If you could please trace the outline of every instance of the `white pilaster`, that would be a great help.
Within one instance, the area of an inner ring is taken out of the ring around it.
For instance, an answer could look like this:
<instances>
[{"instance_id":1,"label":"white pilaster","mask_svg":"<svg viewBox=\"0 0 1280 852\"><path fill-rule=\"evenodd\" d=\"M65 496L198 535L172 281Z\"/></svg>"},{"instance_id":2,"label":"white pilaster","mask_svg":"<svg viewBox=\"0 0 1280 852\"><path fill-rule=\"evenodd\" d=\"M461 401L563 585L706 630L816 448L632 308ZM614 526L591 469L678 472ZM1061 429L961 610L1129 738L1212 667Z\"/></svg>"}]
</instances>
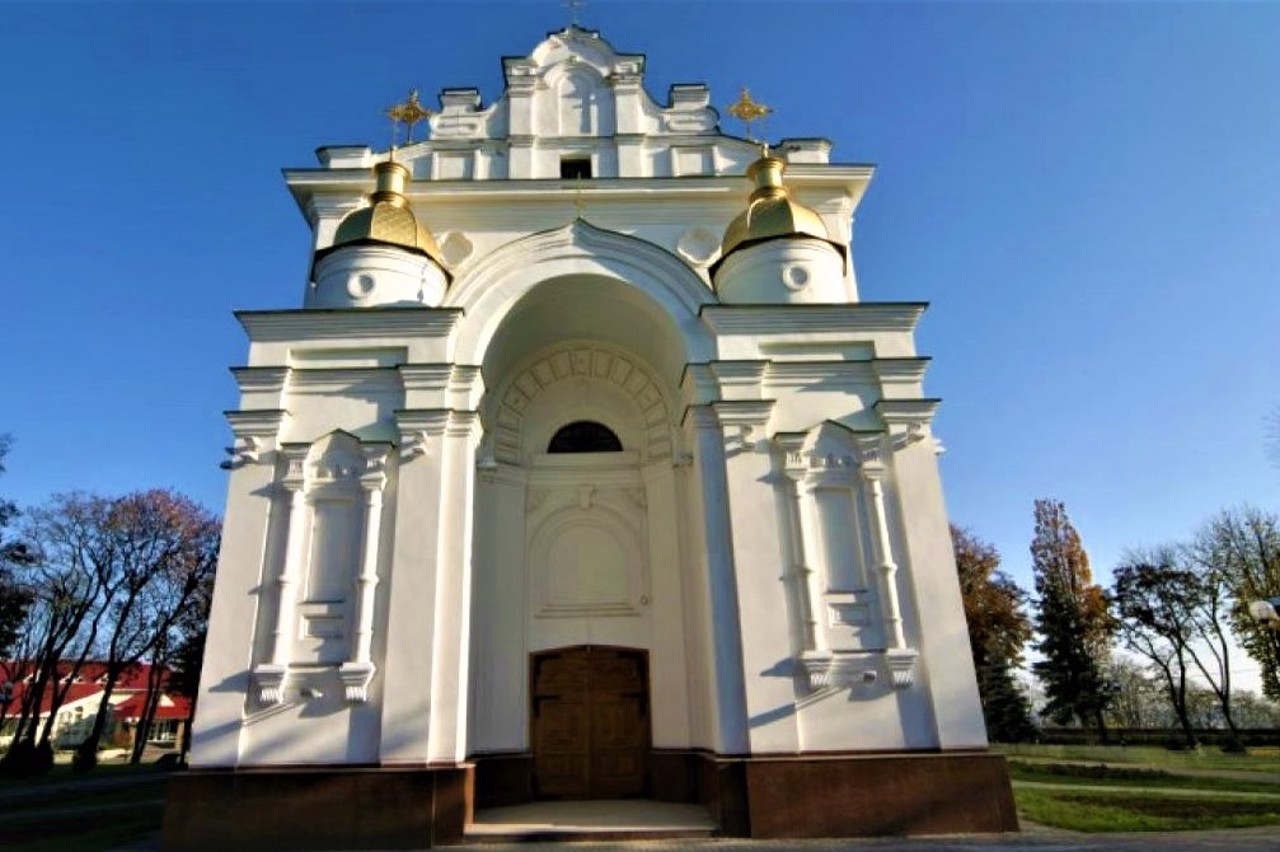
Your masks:
<instances>
[{"instance_id":1,"label":"white pilaster","mask_svg":"<svg viewBox=\"0 0 1280 852\"><path fill-rule=\"evenodd\" d=\"M448 417L447 410L414 409L395 413L400 436L400 464L398 472L391 570L387 579L387 648L383 666L382 739L378 755L383 764L426 763L429 758L433 638L436 606L436 576L440 518L443 433Z\"/></svg>"},{"instance_id":2,"label":"white pilaster","mask_svg":"<svg viewBox=\"0 0 1280 852\"><path fill-rule=\"evenodd\" d=\"M794 708L796 699L790 623L778 604L786 595L788 548L782 534L787 519L780 515L779 497L766 432L774 404L773 400L743 398L711 404L722 427L729 514L740 623L742 627L742 652L750 749L752 753L794 752L800 749L799 732ZM758 365L745 366L742 376L735 375L735 396L749 397L747 373L759 373Z\"/></svg>"},{"instance_id":3,"label":"white pilaster","mask_svg":"<svg viewBox=\"0 0 1280 852\"><path fill-rule=\"evenodd\" d=\"M904 632L897 577L898 567L894 558L883 487L886 470L883 460L884 436L874 436L862 439L859 471L863 484L872 532L872 544L884 600L883 615L888 643L886 658L894 685L899 688L910 686L914 680L914 669L917 652L907 647Z\"/></svg>"},{"instance_id":4,"label":"white pilaster","mask_svg":"<svg viewBox=\"0 0 1280 852\"><path fill-rule=\"evenodd\" d=\"M466 737L471 601L471 562L476 452L481 430L478 413L473 411L451 411L446 425L442 450L441 491L444 496L441 505L437 550L434 640L431 645L432 669L431 731L429 737L429 760L439 763L458 763L466 758Z\"/></svg>"},{"instance_id":5,"label":"white pilaster","mask_svg":"<svg viewBox=\"0 0 1280 852\"><path fill-rule=\"evenodd\" d=\"M886 509L891 516L910 520L899 525L905 563L908 567L906 589L913 607L922 667L926 668L940 747L946 749L984 747L987 743L954 558L936 455L938 446L927 427L937 403L933 400L883 401L875 407L888 428L892 452L892 487L886 495Z\"/></svg>"},{"instance_id":6,"label":"white pilaster","mask_svg":"<svg viewBox=\"0 0 1280 852\"><path fill-rule=\"evenodd\" d=\"M376 670L371 653L374 624L375 593L378 582L378 562L381 540L382 495L387 481L385 466L389 446L372 446L364 449L367 468L359 480L365 496L365 518L360 569L356 582L356 607L351 658L340 667L339 674L344 687L345 699L349 702L365 702L368 697L368 686Z\"/></svg>"},{"instance_id":7,"label":"white pilaster","mask_svg":"<svg viewBox=\"0 0 1280 852\"><path fill-rule=\"evenodd\" d=\"M687 411L693 428L692 445L697 484L700 488L701 502L695 513L703 523L713 652L712 667L715 680L712 717L714 748L720 754L744 754L750 751L747 717L741 624L739 617L737 580L734 563L734 548L729 515L729 499L726 475L724 438L716 412L708 406L694 406Z\"/></svg>"},{"instance_id":8,"label":"white pilaster","mask_svg":"<svg viewBox=\"0 0 1280 852\"><path fill-rule=\"evenodd\" d=\"M271 652L267 662L254 668L254 679L258 689L258 701L262 704L279 704L283 702L295 626L298 579L303 568L309 514L306 498L305 461L309 446L295 445L281 449L287 465L286 473L278 485L289 497L289 508L285 558L276 581L277 590L275 619L271 634Z\"/></svg>"},{"instance_id":9,"label":"white pilaster","mask_svg":"<svg viewBox=\"0 0 1280 852\"><path fill-rule=\"evenodd\" d=\"M230 471L226 511L223 520L221 549L211 610L190 753L191 765L203 768L232 767L238 764L241 727L245 696L250 688L250 667L252 663L253 633L266 550L272 503L272 487L276 458L276 437L287 414L281 410L228 413L237 447L254 447L252 456L236 455L227 466Z\"/></svg>"}]
</instances>

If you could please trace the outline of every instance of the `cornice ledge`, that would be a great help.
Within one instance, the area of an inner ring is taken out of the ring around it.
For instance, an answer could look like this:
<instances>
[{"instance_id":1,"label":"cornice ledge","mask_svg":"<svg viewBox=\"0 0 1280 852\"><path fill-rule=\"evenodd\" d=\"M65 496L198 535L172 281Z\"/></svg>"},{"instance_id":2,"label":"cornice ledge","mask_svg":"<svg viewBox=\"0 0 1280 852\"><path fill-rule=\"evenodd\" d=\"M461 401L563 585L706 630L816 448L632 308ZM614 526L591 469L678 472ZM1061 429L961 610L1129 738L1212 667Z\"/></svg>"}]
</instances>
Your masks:
<instances>
[{"instance_id":1,"label":"cornice ledge","mask_svg":"<svg viewBox=\"0 0 1280 852\"><path fill-rule=\"evenodd\" d=\"M229 368L241 392L282 391L287 383L291 368L287 366L238 366Z\"/></svg>"},{"instance_id":2,"label":"cornice ledge","mask_svg":"<svg viewBox=\"0 0 1280 852\"><path fill-rule=\"evenodd\" d=\"M922 302L898 303L862 303L819 305L734 305L708 304L700 308L700 316L704 324L718 334L741 334L774 335L811 332L889 331L912 332L928 304Z\"/></svg>"},{"instance_id":3,"label":"cornice ledge","mask_svg":"<svg viewBox=\"0 0 1280 852\"><path fill-rule=\"evenodd\" d=\"M723 427L735 427L740 431L742 440L746 442L754 441L756 429L766 429L777 401L770 399L765 400L723 400L710 403L710 407Z\"/></svg>"},{"instance_id":4,"label":"cornice ledge","mask_svg":"<svg viewBox=\"0 0 1280 852\"><path fill-rule=\"evenodd\" d=\"M238 311L235 315L252 342L280 342L301 339L326 339L400 337L447 337L454 329L464 312L459 308L411 308L343 308L278 311Z\"/></svg>"},{"instance_id":5,"label":"cornice ledge","mask_svg":"<svg viewBox=\"0 0 1280 852\"><path fill-rule=\"evenodd\" d=\"M886 425L890 427L897 425L909 427L917 427L928 425L935 415L941 400L937 398L921 398L919 399L882 399L874 403L872 407Z\"/></svg>"},{"instance_id":6,"label":"cornice ledge","mask_svg":"<svg viewBox=\"0 0 1280 852\"><path fill-rule=\"evenodd\" d=\"M878 358L869 362L877 377L883 381L906 382L921 382L931 361L931 357L923 356L910 357Z\"/></svg>"},{"instance_id":7,"label":"cornice ledge","mask_svg":"<svg viewBox=\"0 0 1280 852\"><path fill-rule=\"evenodd\" d=\"M238 437L251 435L274 438L288 415L287 411L283 409L263 409L259 410L232 410L224 411L224 415L227 419L234 434Z\"/></svg>"}]
</instances>

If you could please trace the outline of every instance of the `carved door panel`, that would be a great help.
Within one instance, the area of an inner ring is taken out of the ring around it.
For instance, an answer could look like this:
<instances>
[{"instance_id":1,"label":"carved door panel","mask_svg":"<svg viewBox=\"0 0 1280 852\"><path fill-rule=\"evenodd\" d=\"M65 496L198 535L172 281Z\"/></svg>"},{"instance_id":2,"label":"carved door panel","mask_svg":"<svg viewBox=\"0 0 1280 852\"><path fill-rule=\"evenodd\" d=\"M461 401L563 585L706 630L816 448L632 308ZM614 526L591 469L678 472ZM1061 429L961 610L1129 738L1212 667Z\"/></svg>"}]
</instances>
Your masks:
<instances>
[{"instance_id":1,"label":"carved door panel","mask_svg":"<svg viewBox=\"0 0 1280 852\"><path fill-rule=\"evenodd\" d=\"M610 648L583 647L537 654L532 661L533 736L535 791L544 798L621 798L643 796L646 791L647 757L649 738L647 656L645 651Z\"/></svg>"}]
</instances>

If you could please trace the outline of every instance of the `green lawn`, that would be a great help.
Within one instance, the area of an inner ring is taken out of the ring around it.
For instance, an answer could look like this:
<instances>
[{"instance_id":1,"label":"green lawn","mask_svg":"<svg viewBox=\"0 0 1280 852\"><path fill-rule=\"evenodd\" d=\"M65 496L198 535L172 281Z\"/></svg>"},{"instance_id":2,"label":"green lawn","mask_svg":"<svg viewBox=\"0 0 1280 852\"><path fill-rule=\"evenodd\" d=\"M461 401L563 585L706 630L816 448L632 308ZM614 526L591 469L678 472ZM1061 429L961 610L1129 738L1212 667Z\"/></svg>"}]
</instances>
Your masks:
<instances>
[{"instance_id":1,"label":"green lawn","mask_svg":"<svg viewBox=\"0 0 1280 852\"><path fill-rule=\"evenodd\" d=\"M1100 791L1060 790L1021 787L1014 790L1019 817L1042 824L1082 832L1121 832L1199 830L1267 825L1280 825L1280 797L1269 799L1215 799L1140 793L1126 793L1115 790Z\"/></svg>"},{"instance_id":2,"label":"green lawn","mask_svg":"<svg viewBox=\"0 0 1280 852\"><path fill-rule=\"evenodd\" d=\"M1175 751L1153 746L1077 746L1014 744L992 745L993 750L1011 757L1073 761L1104 762L1110 764L1145 765L1171 769L1203 769L1260 772L1280 774L1280 749L1270 748L1252 750L1245 754L1224 753L1215 747L1205 747L1195 751Z\"/></svg>"},{"instance_id":3,"label":"green lawn","mask_svg":"<svg viewBox=\"0 0 1280 852\"><path fill-rule=\"evenodd\" d=\"M1063 764L1044 761L1028 761L1017 758L1009 758L1010 776L1016 780L1044 783L1118 787L1136 787L1166 789L1195 789L1245 793L1280 794L1280 784L1220 777L1180 775L1159 769L1108 766L1103 764Z\"/></svg>"}]
</instances>

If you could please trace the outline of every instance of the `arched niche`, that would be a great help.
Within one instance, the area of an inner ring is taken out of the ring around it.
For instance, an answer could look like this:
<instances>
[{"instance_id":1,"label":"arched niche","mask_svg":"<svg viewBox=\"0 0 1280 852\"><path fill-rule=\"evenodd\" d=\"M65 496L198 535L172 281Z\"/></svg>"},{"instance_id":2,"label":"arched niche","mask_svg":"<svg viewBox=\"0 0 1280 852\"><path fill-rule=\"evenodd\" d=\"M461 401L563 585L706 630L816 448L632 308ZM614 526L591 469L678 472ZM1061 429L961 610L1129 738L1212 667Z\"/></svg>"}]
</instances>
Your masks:
<instances>
[{"instance_id":1,"label":"arched niche","mask_svg":"<svg viewBox=\"0 0 1280 852\"><path fill-rule=\"evenodd\" d=\"M633 450L642 464L672 456L672 405L662 383L643 360L624 350L594 341L571 341L542 350L516 370L501 384L486 411L487 428L492 436L495 460L510 464L525 464L546 453L554 435L568 424L578 421L593 421L615 434L623 450Z\"/></svg>"},{"instance_id":2,"label":"arched niche","mask_svg":"<svg viewBox=\"0 0 1280 852\"><path fill-rule=\"evenodd\" d=\"M715 359L714 339L698 317L701 307L717 302L708 285L678 257L647 241L597 228L579 219L565 226L512 241L479 261L452 285L442 306L464 309L454 348L454 361L482 365L487 386L497 386L519 362L544 347L569 338L593 338L628 348L651 364L669 387L677 386L685 364Z\"/></svg>"}]
</instances>

